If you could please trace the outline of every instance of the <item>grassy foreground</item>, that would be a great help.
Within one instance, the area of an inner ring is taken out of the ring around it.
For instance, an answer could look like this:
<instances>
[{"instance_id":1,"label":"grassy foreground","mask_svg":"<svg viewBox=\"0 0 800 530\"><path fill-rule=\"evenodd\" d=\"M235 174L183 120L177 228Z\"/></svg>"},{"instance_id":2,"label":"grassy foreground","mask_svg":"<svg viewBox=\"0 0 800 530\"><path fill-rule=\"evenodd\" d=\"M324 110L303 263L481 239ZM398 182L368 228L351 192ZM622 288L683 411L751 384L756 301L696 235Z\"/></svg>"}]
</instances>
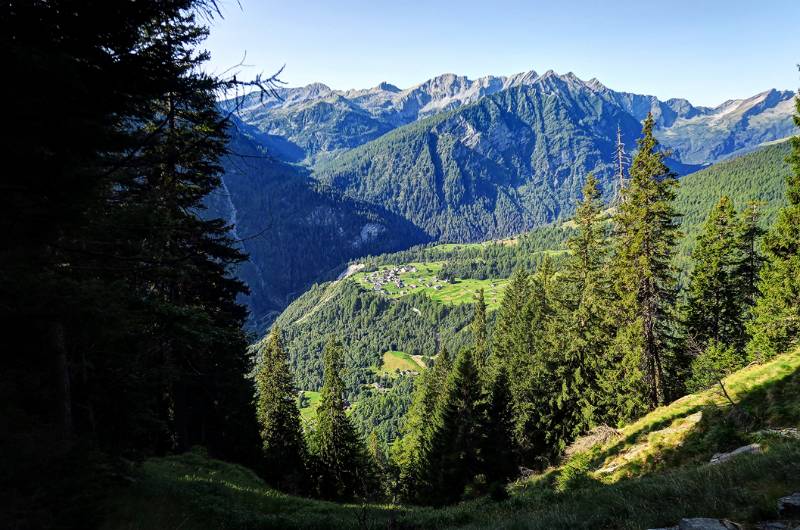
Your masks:
<instances>
[{"instance_id":1,"label":"grassy foreground","mask_svg":"<svg viewBox=\"0 0 800 530\"><path fill-rule=\"evenodd\" d=\"M209 459L200 452L147 460L138 470L134 483L111 497L104 529L185 528L469 528L548 529L609 528L632 529L668 526L687 516L726 517L743 523L776 518L776 498L800 489L800 441L767 430L800 426L800 349L762 365L749 367L725 379L726 389L737 404L732 408L715 389L688 396L657 410L625 428L612 439L574 454L561 466L511 486L511 498L500 502L482 499L440 509L379 505L337 504L294 497L271 490L254 473L242 467ZM714 452L729 450L754 440L762 444L763 454L745 455L718 466L707 463Z\"/></svg>"}]
</instances>

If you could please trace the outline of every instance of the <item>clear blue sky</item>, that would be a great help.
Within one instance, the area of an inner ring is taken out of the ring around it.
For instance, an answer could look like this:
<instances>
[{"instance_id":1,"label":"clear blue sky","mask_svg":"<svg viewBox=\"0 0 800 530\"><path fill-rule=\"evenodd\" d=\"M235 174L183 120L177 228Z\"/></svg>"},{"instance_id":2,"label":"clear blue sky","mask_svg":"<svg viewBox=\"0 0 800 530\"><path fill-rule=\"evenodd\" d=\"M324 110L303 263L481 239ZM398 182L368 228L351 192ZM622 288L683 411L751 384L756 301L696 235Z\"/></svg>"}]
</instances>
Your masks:
<instances>
[{"instance_id":1,"label":"clear blue sky","mask_svg":"<svg viewBox=\"0 0 800 530\"><path fill-rule=\"evenodd\" d=\"M320 81L336 89L372 87L384 80L405 88L450 71L473 78L489 74L506 75L533 69L542 74L550 68L560 73L572 71L584 80L596 77L612 89L656 95L660 98L685 97L696 104L715 105L729 99L746 97L769 88L798 89L800 76L795 65L800 62L800 0L661 0L606 0L493 0L485 1L415 0L403 1L365 0L219 0L224 18L213 22L206 46L213 55L209 70L219 72L240 62L246 51L248 68L242 70L243 76L272 72L286 63L282 78L292 87Z\"/></svg>"}]
</instances>

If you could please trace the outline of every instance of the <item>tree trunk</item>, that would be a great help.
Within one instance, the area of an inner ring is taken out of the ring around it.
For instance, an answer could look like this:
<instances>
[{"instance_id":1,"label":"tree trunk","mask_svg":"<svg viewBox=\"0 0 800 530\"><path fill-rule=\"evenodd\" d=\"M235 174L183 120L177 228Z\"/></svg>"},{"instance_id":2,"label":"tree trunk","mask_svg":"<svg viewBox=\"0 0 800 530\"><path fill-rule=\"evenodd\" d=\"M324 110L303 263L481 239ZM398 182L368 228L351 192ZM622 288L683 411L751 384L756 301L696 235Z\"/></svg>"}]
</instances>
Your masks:
<instances>
[{"instance_id":1,"label":"tree trunk","mask_svg":"<svg viewBox=\"0 0 800 530\"><path fill-rule=\"evenodd\" d=\"M68 356L64 328L62 323L58 321L53 321L48 324L48 341L53 357L55 396L55 414L58 424L60 437L64 440L70 440L73 436L72 402Z\"/></svg>"}]
</instances>

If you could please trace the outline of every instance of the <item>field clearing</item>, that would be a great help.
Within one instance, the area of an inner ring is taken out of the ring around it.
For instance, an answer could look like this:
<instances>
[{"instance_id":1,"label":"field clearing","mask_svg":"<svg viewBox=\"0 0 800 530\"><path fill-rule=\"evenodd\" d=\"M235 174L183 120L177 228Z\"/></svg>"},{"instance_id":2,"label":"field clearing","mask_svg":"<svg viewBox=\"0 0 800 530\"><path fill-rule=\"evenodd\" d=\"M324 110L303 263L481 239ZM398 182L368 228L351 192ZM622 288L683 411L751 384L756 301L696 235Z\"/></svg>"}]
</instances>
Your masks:
<instances>
[{"instance_id":1,"label":"field clearing","mask_svg":"<svg viewBox=\"0 0 800 530\"><path fill-rule=\"evenodd\" d=\"M308 423L316 419L316 413L320 398L320 392L305 390L304 394L308 399L308 405L300 408L301 423ZM345 411L348 417L359 403L356 401L350 404L352 405Z\"/></svg>"},{"instance_id":2,"label":"field clearing","mask_svg":"<svg viewBox=\"0 0 800 530\"><path fill-rule=\"evenodd\" d=\"M456 279L451 282L446 282L438 278L438 274L441 270L444 262L439 261L424 263L416 262L403 265L391 265L383 266L378 269L379 273L386 271L397 271L394 276L401 282L389 281L381 284L382 293L390 298L398 298L415 293L421 293L440 303L456 305L474 302L477 291L483 287L485 300L488 310L497 310L502 299L502 293L507 283L507 279L488 279L484 280L468 279ZM359 272L351 278L366 290L374 290L376 285L370 279L374 273ZM408 272L399 272L403 267L415 269Z\"/></svg>"},{"instance_id":3,"label":"field clearing","mask_svg":"<svg viewBox=\"0 0 800 530\"><path fill-rule=\"evenodd\" d=\"M386 373L390 375L395 375L397 371L405 371L409 370L419 372L425 369L426 367L409 354L401 351L386 351L383 356L383 361L380 372Z\"/></svg>"},{"instance_id":4,"label":"field clearing","mask_svg":"<svg viewBox=\"0 0 800 530\"><path fill-rule=\"evenodd\" d=\"M308 405L304 407L300 408L301 419L305 422L306 421L310 421L316 417L316 409L319 403L320 397L320 393L316 391L309 391L307 390L303 392L305 397L308 399Z\"/></svg>"}]
</instances>

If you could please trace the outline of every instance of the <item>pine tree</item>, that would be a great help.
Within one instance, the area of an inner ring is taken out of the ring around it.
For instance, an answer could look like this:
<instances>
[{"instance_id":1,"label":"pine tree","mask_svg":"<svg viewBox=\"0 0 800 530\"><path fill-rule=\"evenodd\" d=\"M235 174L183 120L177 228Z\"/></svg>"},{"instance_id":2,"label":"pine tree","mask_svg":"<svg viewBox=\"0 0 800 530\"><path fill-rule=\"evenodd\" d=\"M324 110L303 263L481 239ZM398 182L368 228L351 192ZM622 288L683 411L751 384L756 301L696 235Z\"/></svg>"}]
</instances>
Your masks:
<instances>
[{"instance_id":1,"label":"pine tree","mask_svg":"<svg viewBox=\"0 0 800 530\"><path fill-rule=\"evenodd\" d=\"M675 194L674 189L677 184L673 174L664 163L665 154L658 149L658 143L653 135L654 119L650 113L644 123L642 136L638 141L638 149L630 168L630 181L615 217L613 275L618 302L615 317L621 323L614 346L617 369L606 381L617 380L620 386L614 407L621 416L636 414L664 403L669 396L671 388L679 384L681 362L671 357L672 308L676 289L674 273L671 263L677 230L672 202Z\"/></svg>"},{"instance_id":2,"label":"pine tree","mask_svg":"<svg viewBox=\"0 0 800 530\"><path fill-rule=\"evenodd\" d=\"M758 294L758 284L764 259L760 251L759 246L765 232L759 224L761 216L759 203L751 200L740 215L737 237L737 245L739 252L739 261L737 265L735 275L740 285L740 296L746 309L745 320L749 319L752 308L755 304Z\"/></svg>"},{"instance_id":3,"label":"pine tree","mask_svg":"<svg viewBox=\"0 0 800 530\"><path fill-rule=\"evenodd\" d=\"M483 429L484 433L484 445L481 450L481 465L490 489L498 491L499 487L517 474L517 467L516 462L517 454L514 439L514 421L511 396L508 378L505 368L501 367L494 372L487 394L487 406Z\"/></svg>"},{"instance_id":4,"label":"pine tree","mask_svg":"<svg viewBox=\"0 0 800 530\"><path fill-rule=\"evenodd\" d=\"M743 346L737 342L743 337L743 295L740 283L741 279L738 268L742 260L740 256L739 225L734 206L729 197L723 196L709 214L693 254L694 266L689 282L687 325L690 345L698 352L703 351L711 340L724 345Z\"/></svg>"},{"instance_id":5,"label":"pine tree","mask_svg":"<svg viewBox=\"0 0 800 530\"><path fill-rule=\"evenodd\" d=\"M477 291L475 298L473 319L471 325L471 329L473 337L475 349L475 363L482 374L486 365L488 354L486 314L486 306L484 298L484 289L482 288Z\"/></svg>"},{"instance_id":6,"label":"pine tree","mask_svg":"<svg viewBox=\"0 0 800 530\"><path fill-rule=\"evenodd\" d=\"M434 366L417 377L415 383L415 389L411 404L401 426L402 438L393 446L393 458L400 470L399 482L400 496L406 499L420 501L418 493L423 490L423 485L426 478L424 456L429 446L432 426L431 419L435 413L439 403L444 397L448 377L452 362L445 347L436 357Z\"/></svg>"},{"instance_id":7,"label":"pine tree","mask_svg":"<svg viewBox=\"0 0 800 530\"><path fill-rule=\"evenodd\" d=\"M603 403L600 382L605 367L606 355L613 329L609 321L610 285L606 268L606 241L605 228L601 219L602 204L596 178L590 174L583 189L583 199L576 212L577 233L568 240L567 244L570 254L560 278L564 291L558 315L547 331L552 345L549 370L557 384L550 399L549 425L546 430L555 453L559 453L576 437L592 426L597 416L603 413L596 408Z\"/></svg>"},{"instance_id":8,"label":"pine tree","mask_svg":"<svg viewBox=\"0 0 800 530\"><path fill-rule=\"evenodd\" d=\"M459 353L448 377L445 391L432 419L430 442L423 456L425 480L419 493L423 502L435 505L449 504L462 498L467 487L473 485L482 473L480 448L484 446L485 404L479 375L471 350L465 349Z\"/></svg>"},{"instance_id":9,"label":"pine tree","mask_svg":"<svg viewBox=\"0 0 800 530\"><path fill-rule=\"evenodd\" d=\"M787 179L786 197L789 203L780 212L774 225L765 238L763 246L766 262L762 270L759 288L761 295L753 309L753 318L748 325L752 338L748 345L748 353L751 360L764 361L791 348L798 342L800 335L800 136L794 136L792 140L792 153L788 159L793 170ZM800 128L800 93L795 99L796 113L794 117L795 124Z\"/></svg>"},{"instance_id":10,"label":"pine tree","mask_svg":"<svg viewBox=\"0 0 800 530\"><path fill-rule=\"evenodd\" d=\"M510 371L511 363L522 351L530 351L529 323L526 317L526 307L531 297L530 275L523 269L518 268L513 273L504 291L498 312L497 323L495 327L492 339L492 358L496 364L504 366Z\"/></svg>"},{"instance_id":11,"label":"pine tree","mask_svg":"<svg viewBox=\"0 0 800 530\"><path fill-rule=\"evenodd\" d=\"M259 344L260 363L255 377L257 393L256 412L259 423L265 459L266 478L272 484L294 492L300 491L305 483L305 445L301 428L299 411L296 404L296 391L288 363L288 358L281 342L280 330L276 326L267 338Z\"/></svg>"},{"instance_id":12,"label":"pine tree","mask_svg":"<svg viewBox=\"0 0 800 530\"><path fill-rule=\"evenodd\" d=\"M365 447L346 414L346 405L344 397L345 387L340 375L343 361L343 348L337 340L331 339L326 346L323 354L324 360L324 380L320 395L320 400L317 410L317 424L311 438L318 493L324 499L350 499L367 494L366 488L371 480Z\"/></svg>"}]
</instances>

